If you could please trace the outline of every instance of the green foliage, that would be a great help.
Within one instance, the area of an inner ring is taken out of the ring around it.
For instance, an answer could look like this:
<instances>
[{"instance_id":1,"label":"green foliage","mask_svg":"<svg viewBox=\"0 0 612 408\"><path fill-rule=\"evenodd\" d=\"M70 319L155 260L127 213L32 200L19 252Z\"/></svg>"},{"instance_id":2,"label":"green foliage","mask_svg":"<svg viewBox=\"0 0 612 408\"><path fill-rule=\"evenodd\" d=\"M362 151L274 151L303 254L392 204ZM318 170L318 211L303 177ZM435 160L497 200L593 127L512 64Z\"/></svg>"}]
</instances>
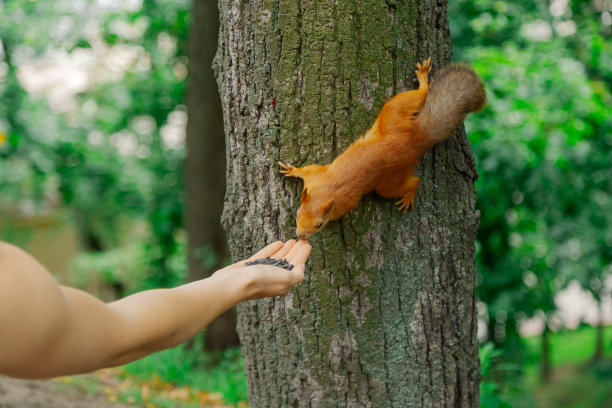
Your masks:
<instances>
[{"instance_id":1,"label":"green foliage","mask_svg":"<svg viewBox=\"0 0 612 408\"><path fill-rule=\"evenodd\" d=\"M479 350L479 355L481 363L481 374L483 378L480 384L480 402L482 407L509 407L510 405L503 401L500 395L500 391L501 385L494 381L492 381L488 378L488 374L490 373L494 359L498 357L502 354L501 350L496 350L493 343L485 343Z\"/></svg>"},{"instance_id":2,"label":"green foliage","mask_svg":"<svg viewBox=\"0 0 612 408\"><path fill-rule=\"evenodd\" d=\"M604 11L589 2L570 1L567 10L560 1L550 3L457 0L449 3L455 53L474 66L487 84L488 104L482 113L470 117L467 124L480 174L476 187L482 219L477 245L479 279L478 296L487 306L491 340L502 343L521 345L508 337L516 336L515 324L539 311L548 316L555 312L554 296L572 279L579 279L587 289L601 288L610 271L612 240L603 225L610 224L610 212L605 210L612 196L609 167L612 156L612 121L609 114L611 97L607 63L612 56L610 44L610 26L602 25Z\"/></svg>"},{"instance_id":3,"label":"green foliage","mask_svg":"<svg viewBox=\"0 0 612 408\"><path fill-rule=\"evenodd\" d=\"M534 394L535 400L538 408L557 408L561 407L584 408L600 408L607 407L612 399L612 391L609 378L599 378L597 374L591 370L587 370L581 365L576 366L568 365L557 368L555 377L550 384L539 385ZM521 405L516 408L523 408Z\"/></svg>"},{"instance_id":4,"label":"green foliage","mask_svg":"<svg viewBox=\"0 0 612 408\"><path fill-rule=\"evenodd\" d=\"M150 275L151 250L150 246L140 241L136 241L104 252L84 252L77 255L73 262L73 272L71 282L74 286L86 289L92 289L92 282L100 282L115 289L114 295L105 300L111 300L141 291L159 287L159 283ZM169 272L165 279L168 287L178 286L186 281L188 272L185 260L187 247L184 235L180 234L176 239L176 251L165 260L168 267ZM104 295L98 292L98 296Z\"/></svg>"},{"instance_id":5,"label":"green foliage","mask_svg":"<svg viewBox=\"0 0 612 408\"><path fill-rule=\"evenodd\" d=\"M79 230L84 249L92 251L111 250L134 238L125 233L146 221L150 237L145 240L150 286L171 286L177 274L169 263L181 248L177 244L182 227L183 205L182 168L184 149L186 52L189 1L145 0L141 8L111 7L89 2L85 11L67 0L47 4L20 0L11 0L0 3L0 36L2 47L0 72L0 130L9 140L0 147L0 207L13 213L26 214L49 211L61 203L71 209ZM55 55L65 58L98 58L98 63L107 65L106 70L89 72L89 84L73 98L72 107L50 105L44 95L25 92L23 83L27 69L40 61L52 61ZM100 57L102 51L109 57Z\"/></svg>"},{"instance_id":6,"label":"green foliage","mask_svg":"<svg viewBox=\"0 0 612 408\"><path fill-rule=\"evenodd\" d=\"M532 395L537 403L536 407L547 408L569 407L592 408L606 407L605 402L612 399L612 390L610 386L610 363L612 356L612 340L604 343L604 361L593 366L588 362L592 356L596 335L596 329L589 326L583 326L576 330L564 330L550 334L551 362L553 366L553 377L550 383L542 384L538 376L538 369L537 365L540 358L540 336L526 338L525 342L530 358L526 361L524 383L521 385L524 393ZM612 325L605 328L604 337L608 339L612 338ZM525 405L516 405L522 407Z\"/></svg>"},{"instance_id":7,"label":"green foliage","mask_svg":"<svg viewBox=\"0 0 612 408\"><path fill-rule=\"evenodd\" d=\"M140 255L134 246L114 249L103 253L93 252L78 254L74 261L74 273L72 281L75 286L84 288L88 287L91 281L97 278L106 284L123 286L125 282L134 282L145 275L143 265L136 261ZM140 268L135 268L135 266L140 266Z\"/></svg>"},{"instance_id":8,"label":"green foliage","mask_svg":"<svg viewBox=\"0 0 612 408\"><path fill-rule=\"evenodd\" d=\"M199 335L193 342L191 348L185 345L180 346L153 354L143 359L124 366L125 374L146 380L158 375L164 381L173 383L179 386L188 386L198 389L222 394L225 401L233 404L247 400L247 393L243 362L239 348L231 348L225 351L217 353L205 353L202 349L203 341Z\"/></svg>"},{"instance_id":9,"label":"green foliage","mask_svg":"<svg viewBox=\"0 0 612 408\"><path fill-rule=\"evenodd\" d=\"M596 329L587 325L575 330L563 330L553 334L550 339L550 346L552 351L551 362L553 366L558 366L569 363L583 363L589 360L592 356L593 348L595 343L596 333ZM540 336L533 336L525 339L525 343L530 357L529 361L532 363L528 366L534 371L528 371L529 376L536 376L534 363L535 365L539 359L540 349ZM612 356L612 341L608 341L605 345L604 354L608 356ZM605 327L604 337L608 339L612 339L612 326Z\"/></svg>"},{"instance_id":10,"label":"green foliage","mask_svg":"<svg viewBox=\"0 0 612 408\"><path fill-rule=\"evenodd\" d=\"M609 68L612 57L610 11L606 3L576 0L543 2L484 0L450 0L449 9L455 57L473 66L483 78L487 88L488 104L483 112L469 117L466 123L480 175L476 185L481 222L477 243L478 297L486 306L489 339L504 353L494 354L498 363L515 362L533 382L538 375L539 349L534 353L534 339L522 340L516 327L527 317L538 316L550 326L556 314L555 295L572 280L578 280L598 301L606 296L604 282L612 271L612 239L610 235L612 188L609 165L612 161L612 118L610 114L612 79ZM552 336L553 368L557 361L585 361L593 354L595 341L572 343L574 335ZM517 394L510 386L518 381L516 375L502 382L500 376L488 375L483 382L482 403L487 406L497 406ZM574 347L560 348L556 342L562 338ZM525 401L513 406L530 406Z\"/></svg>"},{"instance_id":11,"label":"green foliage","mask_svg":"<svg viewBox=\"0 0 612 408\"><path fill-rule=\"evenodd\" d=\"M598 408L604 406L603 401L609 401L611 390L609 386L610 374L610 358L612 354L612 342L607 343L603 354L608 357L603 362L594 366L586 363L591 357L597 329L587 326L575 330L563 330L549 335L552 353L553 377L550 383L542 383L538 375L541 347L541 336L535 336L524 339L528 358L521 362L508 362L503 350L497 347L491 342L483 344L479 351L483 379L481 383L481 404L483 408L501 407L540 408L565 407ZM612 325L605 329L606 338L612 337Z\"/></svg>"},{"instance_id":12,"label":"green foliage","mask_svg":"<svg viewBox=\"0 0 612 408\"><path fill-rule=\"evenodd\" d=\"M518 404L525 406L529 406L532 404L529 396L525 394L524 390L521 386L522 382L522 378L519 364L513 363L505 363L503 357L503 350L495 348L494 343L488 342L481 346L479 350L479 355L481 363L481 372L482 378L480 386L480 403L483 408L509 408L514 407Z\"/></svg>"}]
</instances>

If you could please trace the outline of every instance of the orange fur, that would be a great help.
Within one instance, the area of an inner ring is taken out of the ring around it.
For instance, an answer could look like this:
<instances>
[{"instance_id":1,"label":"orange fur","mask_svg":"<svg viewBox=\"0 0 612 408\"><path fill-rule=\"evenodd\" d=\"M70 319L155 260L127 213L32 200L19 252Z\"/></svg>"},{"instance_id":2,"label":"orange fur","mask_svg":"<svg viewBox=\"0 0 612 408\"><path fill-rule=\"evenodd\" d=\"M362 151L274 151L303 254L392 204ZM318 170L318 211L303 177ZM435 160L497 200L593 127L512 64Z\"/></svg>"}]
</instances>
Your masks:
<instances>
[{"instance_id":1,"label":"orange fur","mask_svg":"<svg viewBox=\"0 0 612 408\"><path fill-rule=\"evenodd\" d=\"M404 212L413 206L414 197L420 181L414 174L414 168L421 156L434 144L450 135L469 112L480 110L485 104L484 86L471 69L461 65L452 65L439 72L430 88L428 77L431 67L429 58L421 64L417 63L416 75L419 82L419 89L398 93L384 105L372 128L350 146L329 165L310 165L300 168L279 162L285 176L302 178L304 182L301 205L297 214L297 236L304 239L321 229L328 221L338 219L353 209L364 194L375 191L384 198L401 198L397 203L400 210Z\"/></svg>"}]
</instances>

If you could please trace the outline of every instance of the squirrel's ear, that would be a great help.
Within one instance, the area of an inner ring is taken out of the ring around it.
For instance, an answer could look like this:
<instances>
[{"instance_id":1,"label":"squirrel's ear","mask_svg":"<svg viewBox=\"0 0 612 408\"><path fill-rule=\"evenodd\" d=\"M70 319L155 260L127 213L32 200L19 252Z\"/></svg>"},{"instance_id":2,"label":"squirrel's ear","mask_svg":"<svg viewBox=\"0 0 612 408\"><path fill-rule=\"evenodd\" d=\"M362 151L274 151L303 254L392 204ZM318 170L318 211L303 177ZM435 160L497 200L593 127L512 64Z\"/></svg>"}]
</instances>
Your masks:
<instances>
[{"instance_id":1,"label":"squirrel's ear","mask_svg":"<svg viewBox=\"0 0 612 408\"><path fill-rule=\"evenodd\" d=\"M322 208L322 212L325 214L327 214L330 212L333 205L334 201L335 200L331 199L324 204Z\"/></svg>"},{"instance_id":2,"label":"squirrel's ear","mask_svg":"<svg viewBox=\"0 0 612 408\"><path fill-rule=\"evenodd\" d=\"M307 201L309 196L308 195L307 190L305 187L302 192L302 202L303 202Z\"/></svg>"}]
</instances>

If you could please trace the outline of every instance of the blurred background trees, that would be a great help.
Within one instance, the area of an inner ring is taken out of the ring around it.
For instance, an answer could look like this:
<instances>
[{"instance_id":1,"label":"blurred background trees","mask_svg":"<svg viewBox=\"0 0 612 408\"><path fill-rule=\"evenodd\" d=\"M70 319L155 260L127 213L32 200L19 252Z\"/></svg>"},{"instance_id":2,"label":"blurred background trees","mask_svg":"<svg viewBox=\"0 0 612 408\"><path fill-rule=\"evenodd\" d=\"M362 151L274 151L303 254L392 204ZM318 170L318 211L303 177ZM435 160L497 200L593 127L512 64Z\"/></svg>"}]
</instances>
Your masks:
<instances>
[{"instance_id":1,"label":"blurred background trees","mask_svg":"<svg viewBox=\"0 0 612 408\"><path fill-rule=\"evenodd\" d=\"M184 99L187 70L186 42L189 12L187 3L148 1L131 9L129 5L103 7L97 3L62 1L47 5L25 1L4 1L1 30L6 78L3 82L2 126L9 139L2 148L3 162L3 212L10 209L17 215L30 215L67 207L78 231L82 249L86 251L121 251L135 227L146 228L141 250L146 252L147 272L133 288L175 284L181 282L184 272L170 266L174 256L184 252L182 182L186 114Z\"/></svg>"},{"instance_id":2,"label":"blurred background trees","mask_svg":"<svg viewBox=\"0 0 612 408\"><path fill-rule=\"evenodd\" d=\"M611 266L612 233L609 227L612 215L610 164L612 160L611 72L609 68L612 56L610 1L557 0L542 2L462 1L450 1L451 29L456 57L472 64L483 77L488 88L489 104L483 113L469 118L467 125L480 173L477 185L478 202L482 215L477 245L479 278L478 294L487 328L483 338L504 350L504 361L525 362L526 344L519 334L519 328L528 318L537 317L541 324L541 379L550 379L550 360L549 331L577 323L564 321L555 301L571 281L578 281L583 288L591 293L600 310L597 340L592 346L594 359L601 359L603 343L603 315L602 300L607 302L608 320L610 313L609 295Z\"/></svg>"},{"instance_id":3,"label":"blurred background trees","mask_svg":"<svg viewBox=\"0 0 612 408\"><path fill-rule=\"evenodd\" d=\"M186 189L185 227L188 235L189 261L189 280L196 280L205 278L225 264L229 256L225 235L221 223L221 218L226 186L225 140L221 102L212 66L213 60L217 50L217 39L219 31L219 14L216 2L210 1L194 1L192 7L192 22L189 35L189 83L187 101L187 110L189 118L187 128L187 149L185 181ZM218 351L239 344L237 331L235 311L231 309L207 326L206 349Z\"/></svg>"},{"instance_id":4,"label":"blurred background trees","mask_svg":"<svg viewBox=\"0 0 612 408\"><path fill-rule=\"evenodd\" d=\"M94 290L106 300L150 287L169 286L205 275L225 261L224 242L218 235L198 236L210 230L202 217L216 212L203 210L204 191L223 197L223 185L210 184L224 175L223 171L207 182L202 177L223 165L210 161L220 156L205 137L217 138L204 113L192 113L203 96L188 94L188 70L204 75L216 40L213 25L198 25L203 33L189 32L190 22L198 17L187 0L72 1L38 2L22 0L0 1L0 237L30 249L66 282ZM471 116L466 125L480 175L476 185L481 222L477 243L478 299L480 304L485 380L481 389L484 406L533 406L528 384L539 362L544 377L564 376L559 361L593 361L598 378L609 378L610 328L610 294L612 267L612 187L610 167L612 160L612 20L610 0L553 0L547 1L449 0L449 11L454 59L473 65L486 82L489 102L483 113ZM579 285L590 301L569 311L562 300ZM594 401L598 380L571 372ZM581 330L565 333L583 321L597 327L597 335L584 337ZM564 394L581 395L569 383L557 384L556 407ZM73 240L75 256L57 251ZM525 338L538 332L548 335ZM598 398L612 397L603 391ZM572 353L563 352L571 344Z\"/></svg>"}]
</instances>

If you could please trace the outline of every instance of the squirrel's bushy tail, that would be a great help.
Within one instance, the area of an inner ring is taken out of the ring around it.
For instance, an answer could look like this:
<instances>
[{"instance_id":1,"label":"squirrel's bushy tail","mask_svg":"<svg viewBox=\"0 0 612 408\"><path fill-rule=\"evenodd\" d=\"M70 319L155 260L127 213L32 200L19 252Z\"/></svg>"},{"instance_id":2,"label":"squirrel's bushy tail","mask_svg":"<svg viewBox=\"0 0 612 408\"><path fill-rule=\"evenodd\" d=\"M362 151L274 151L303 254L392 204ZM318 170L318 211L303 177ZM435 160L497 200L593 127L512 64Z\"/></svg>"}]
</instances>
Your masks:
<instances>
[{"instance_id":1,"label":"squirrel's bushy tail","mask_svg":"<svg viewBox=\"0 0 612 408\"><path fill-rule=\"evenodd\" d=\"M421 145L423 154L434 144L443 140L450 136L469 113L481 110L484 106L486 99L483 83L472 68L459 64L451 64L438 72L433 79L428 91L425 104L416 119L413 135L413 142Z\"/></svg>"}]
</instances>

